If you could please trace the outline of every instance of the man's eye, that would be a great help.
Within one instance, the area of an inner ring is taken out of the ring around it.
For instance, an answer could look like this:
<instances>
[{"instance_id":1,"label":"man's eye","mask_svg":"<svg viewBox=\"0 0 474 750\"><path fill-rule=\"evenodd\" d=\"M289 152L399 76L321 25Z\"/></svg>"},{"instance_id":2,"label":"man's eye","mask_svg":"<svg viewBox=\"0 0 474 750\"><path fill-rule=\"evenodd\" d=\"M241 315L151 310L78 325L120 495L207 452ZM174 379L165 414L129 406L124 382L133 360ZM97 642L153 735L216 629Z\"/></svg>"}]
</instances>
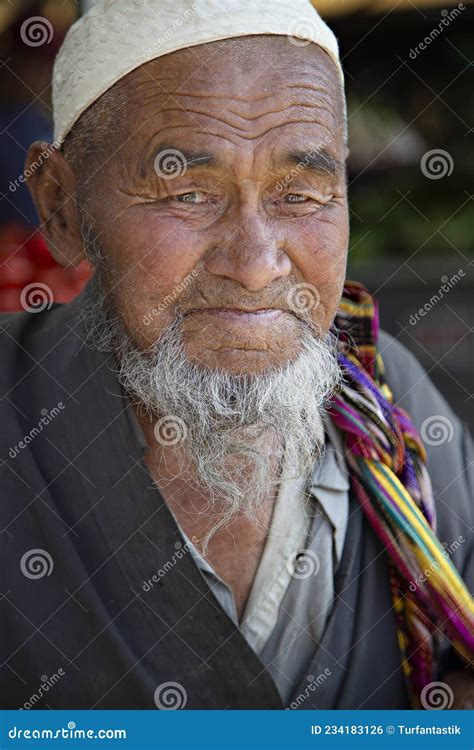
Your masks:
<instances>
[{"instance_id":1,"label":"man's eye","mask_svg":"<svg viewBox=\"0 0 474 750\"><path fill-rule=\"evenodd\" d=\"M173 196L173 199L179 202L186 203L190 203L195 204L204 202L204 197L202 193L195 191L184 193Z\"/></svg>"},{"instance_id":2,"label":"man's eye","mask_svg":"<svg viewBox=\"0 0 474 750\"><path fill-rule=\"evenodd\" d=\"M285 197L289 203L300 203L307 202L305 201L309 200L308 197L302 194L296 194L292 193L294 194L287 194Z\"/></svg>"}]
</instances>

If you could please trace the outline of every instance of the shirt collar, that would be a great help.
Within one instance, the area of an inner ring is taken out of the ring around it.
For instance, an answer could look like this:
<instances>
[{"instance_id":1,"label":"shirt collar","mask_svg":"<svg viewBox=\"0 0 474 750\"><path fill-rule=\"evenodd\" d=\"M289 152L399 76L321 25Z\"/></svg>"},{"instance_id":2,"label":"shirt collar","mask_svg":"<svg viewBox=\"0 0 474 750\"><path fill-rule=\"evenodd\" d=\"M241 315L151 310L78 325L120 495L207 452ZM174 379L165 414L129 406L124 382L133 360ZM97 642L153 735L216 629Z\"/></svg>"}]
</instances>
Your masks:
<instances>
[{"instance_id":1,"label":"shirt collar","mask_svg":"<svg viewBox=\"0 0 474 750\"><path fill-rule=\"evenodd\" d=\"M335 552L338 563L342 556L348 517L349 491L350 485L348 468L345 460L343 444L341 434L329 417L325 416L324 420L327 439L323 459L315 464L309 492L315 499L333 528Z\"/></svg>"}]
</instances>

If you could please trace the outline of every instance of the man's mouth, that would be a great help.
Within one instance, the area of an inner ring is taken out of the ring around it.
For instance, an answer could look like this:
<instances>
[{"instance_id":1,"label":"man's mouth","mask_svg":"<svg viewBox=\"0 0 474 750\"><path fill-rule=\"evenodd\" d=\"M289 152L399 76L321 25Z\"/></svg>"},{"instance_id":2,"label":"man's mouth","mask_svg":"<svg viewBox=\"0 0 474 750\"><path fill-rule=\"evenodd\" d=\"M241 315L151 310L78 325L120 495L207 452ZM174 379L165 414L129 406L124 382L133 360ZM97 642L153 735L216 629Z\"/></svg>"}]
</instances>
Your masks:
<instances>
[{"instance_id":1,"label":"man's mouth","mask_svg":"<svg viewBox=\"0 0 474 750\"><path fill-rule=\"evenodd\" d=\"M247 309L227 307L210 307L206 308L191 309L185 315L193 315L197 314L208 315L218 319L231 322L244 324L252 323L263 324L274 321L287 311L280 308L269 308Z\"/></svg>"}]
</instances>

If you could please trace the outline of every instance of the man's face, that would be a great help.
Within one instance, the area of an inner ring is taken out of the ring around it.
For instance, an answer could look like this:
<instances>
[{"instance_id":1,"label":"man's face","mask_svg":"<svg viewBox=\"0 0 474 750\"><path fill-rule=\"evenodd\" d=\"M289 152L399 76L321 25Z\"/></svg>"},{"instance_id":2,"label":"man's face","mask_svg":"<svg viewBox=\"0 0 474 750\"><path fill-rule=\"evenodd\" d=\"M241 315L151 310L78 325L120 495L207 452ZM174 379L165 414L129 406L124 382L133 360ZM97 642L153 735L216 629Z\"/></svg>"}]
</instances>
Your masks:
<instances>
[{"instance_id":1,"label":"man's face","mask_svg":"<svg viewBox=\"0 0 474 750\"><path fill-rule=\"evenodd\" d=\"M182 51L154 61L131 73L126 79L127 99L120 136L111 140L109 156L88 182L87 214L105 257L106 281L110 299L132 339L141 349L153 344L179 311L186 314L181 329L190 361L232 372L252 373L284 365L297 354L302 319L317 324L323 333L329 329L339 301L344 279L348 233L342 103L335 66L323 50L314 45L300 47L279 36L247 39L244 50L230 40Z\"/></svg>"}]
</instances>

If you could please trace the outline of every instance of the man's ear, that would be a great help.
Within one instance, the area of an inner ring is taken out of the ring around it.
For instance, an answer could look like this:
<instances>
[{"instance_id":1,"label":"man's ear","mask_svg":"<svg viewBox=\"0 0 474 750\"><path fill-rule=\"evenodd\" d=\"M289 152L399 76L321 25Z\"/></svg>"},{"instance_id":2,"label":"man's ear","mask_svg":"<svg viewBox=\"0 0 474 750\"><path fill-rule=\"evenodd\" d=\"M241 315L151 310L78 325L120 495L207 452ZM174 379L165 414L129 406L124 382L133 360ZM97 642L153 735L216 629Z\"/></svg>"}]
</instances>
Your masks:
<instances>
[{"instance_id":1,"label":"man's ear","mask_svg":"<svg viewBox=\"0 0 474 750\"><path fill-rule=\"evenodd\" d=\"M28 186L40 218L41 227L49 248L56 261L63 266L77 266L86 257L81 232L81 225L76 200L77 182L73 171L61 152L44 141L36 141L29 148L25 166L25 172Z\"/></svg>"}]
</instances>

